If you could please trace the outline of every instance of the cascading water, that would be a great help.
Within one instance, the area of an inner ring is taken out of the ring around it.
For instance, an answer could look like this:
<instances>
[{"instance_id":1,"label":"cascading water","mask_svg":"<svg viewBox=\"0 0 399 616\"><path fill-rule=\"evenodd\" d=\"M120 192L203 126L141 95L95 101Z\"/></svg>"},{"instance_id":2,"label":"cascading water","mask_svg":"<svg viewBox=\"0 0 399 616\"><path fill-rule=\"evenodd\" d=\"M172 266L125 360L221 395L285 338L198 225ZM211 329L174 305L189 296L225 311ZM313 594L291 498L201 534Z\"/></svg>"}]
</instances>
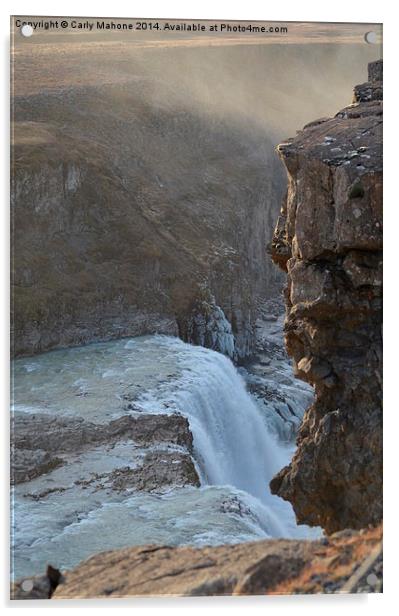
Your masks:
<instances>
[{"instance_id":1,"label":"cascading water","mask_svg":"<svg viewBox=\"0 0 399 616\"><path fill-rule=\"evenodd\" d=\"M189 320L187 336L188 341L197 345L205 347L209 349L213 349L228 356L233 359L237 359L237 352L235 346L235 339L231 325L221 307L216 304L215 299L207 290L203 290L207 295L207 299L198 301Z\"/></svg>"},{"instance_id":2,"label":"cascading water","mask_svg":"<svg viewBox=\"0 0 399 616\"><path fill-rule=\"evenodd\" d=\"M181 413L188 418L194 441L194 454L201 481L201 487L175 487L153 492L138 491L115 492L105 485L87 489L92 477L102 477L116 469L132 468L145 453L135 441L120 442L117 446L90 448L67 458L64 465L32 480L15 486L13 493L14 514L13 525L13 570L15 577L40 573L47 562L61 568L69 568L95 552L130 545L153 543L174 545L191 544L195 545L232 543L270 537L308 537L309 529L297 526L291 505L270 494L268 483L274 473L288 462L290 452L273 437L261 409L245 389L245 383L230 360L217 352L164 336L149 336L55 351L13 362L13 404L15 413L32 414L42 413L80 418L95 423L108 423L121 415L147 413Z\"/></svg>"},{"instance_id":3,"label":"cascading water","mask_svg":"<svg viewBox=\"0 0 399 616\"><path fill-rule=\"evenodd\" d=\"M178 382L174 384L172 406L188 417L203 481L211 485L230 485L246 491L264 502L269 499L268 482L276 471L284 465L285 459L281 449L272 438L256 404L246 390L244 381L228 358L218 353L198 347L190 347L196 359L188 369L184 370ZM149 408L153 408L155 401L153 395L149 394L142 399Z\"/></svg>"},{"instance_id":4,"label":"cascading water","mask_svg":"<svg viewBox=\"0 0 399 616\"><path fill-rule=\"evenodd\" d=\"M150 392L138 401L148 409L153 409L160 400L166 400L167 407L180 412L188 418L193 435L196 458L201 472L202 483L209 485L230 485L249 494L257 500L251 499L250 506L257 511L260 523L267 534L275 536L290 536L295 525L292 511L289 505L271 494L268 485L273 475L287 463L287 451L274 440L254 400L246 390L244 381L230 360L219 353L200 347L190 347L178 341L168 340L167 344L175 346L178 355L182 353L180 361L190 367L184 369L179 379L173 385L173 391L169 391L169 384L160 385L155 395ZM191 361L187 363L186 352L190 353Z\"/></svg>"}]
</instances>

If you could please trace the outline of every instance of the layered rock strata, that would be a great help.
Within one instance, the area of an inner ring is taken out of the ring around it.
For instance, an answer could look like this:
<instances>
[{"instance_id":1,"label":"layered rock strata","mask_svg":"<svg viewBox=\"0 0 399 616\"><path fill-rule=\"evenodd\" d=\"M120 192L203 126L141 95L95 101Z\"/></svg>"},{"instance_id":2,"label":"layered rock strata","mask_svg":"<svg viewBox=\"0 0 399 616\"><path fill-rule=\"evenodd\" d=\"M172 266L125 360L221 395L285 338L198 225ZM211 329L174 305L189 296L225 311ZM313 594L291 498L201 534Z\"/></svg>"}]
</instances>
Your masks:
<instances>
[{"instance_id":1,"label":"layered rock strata","mask_svg":"<svg viewBox=\"0 0 399 616\"><path fill-rule=\"evenodd\" d=\"M289 466L281 470L271 483L272 492L293 503L298 522L322 526L328 533L348 527L359 528L380 522L382 515L382 346L381 332L382 310L382 61L369 64L369 81L355 88L354 102L330 119L323 118L309 124L294 138L278 146L278 152L287 170L288 192L279 217L271 247L273 260L287 272L285 342L297 376L315 387L315 401L306 412L297 440L298 448Z\"/></svg>"},{"instance_id":2,"label":"layered rock strata","mask_svg":"<svg viewBox=\"0 0 399 616\"><path fill-rule=\"evenodd\" d=\"M114 420L107 424L98 424L74 418L56 417L44 414L31 415L17 412L13 417L12 432L11 479L14 484L25 483L28 491L25 496L36 499L43 499L50 491L29 493L30 481L35 478L48 473L60 466L69 464L71 456L92 450L98 446L111 450L117 443L126 442L131 450L132 466L118 467L107 473L91 473L89 468L85 478L76 478L75 485L91 486L98 490L105 487L117 493L129 489L149 491L160 490L168 486L200 485L199 479L191 456L193 439L187 419L179 415L161 415L143 414L136 417L126 416ZM56 482L49 490L65 490L65 485L57 486ZM136 462L134 453L137 447L143 453Z\"/></svg>"}]
</instances>

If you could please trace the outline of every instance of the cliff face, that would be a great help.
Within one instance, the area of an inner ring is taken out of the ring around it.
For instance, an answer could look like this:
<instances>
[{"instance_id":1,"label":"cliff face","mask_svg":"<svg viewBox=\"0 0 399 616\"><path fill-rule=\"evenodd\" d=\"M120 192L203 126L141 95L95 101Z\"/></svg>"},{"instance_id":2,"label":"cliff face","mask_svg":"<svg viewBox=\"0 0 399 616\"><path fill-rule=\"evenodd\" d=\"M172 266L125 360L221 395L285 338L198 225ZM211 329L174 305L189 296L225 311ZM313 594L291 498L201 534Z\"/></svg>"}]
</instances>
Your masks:
<instances>
[{"instance_id":1,"label":"cliff face","mask_svg":"<svg viewBox=\"0 0 399 616\"><path fill-rule=\"evenodd\" d=\"M220 351L233 333L232 355L239 359L251 352L257 298L271 291L278 275L264 257L265 246L270 239L284 183L283 172L275 158L271 139L265 146L264 137L251 128L169 107L167 100L154 100L152 94L157 85L145 78L121 85L104 85L100 88L78 87L15 98L12 152L13 265L14 355L32 355L52 348L83 344L90 341L159 332L180 336L189 341L202 340ZM197 315L209 324L209 313L197 309L203 304L204 296L216 318L216 332L198 333Z\"/></svg>"},{"instance_id":2,"label":"cliff face","mask_svg":"<svg viewBox=\"0 0 399 616\"><path fill-rule=\"evenodd\" d=\"M279 146L278 151L288 173L288 189L272 242L272 258L287 274L285 340L298 377L312 384L315 390L315 401L305 414L298 438L298 448L290 465L282 470L271 482L272 492L292 502L299 522L322 526L328 532L349 527L358 528L377 523L382 517L382 345L381 332L382 310L382 61L369 64L369 82L355 88L353 104L339 112L334 118L318 120L308 125L294 138Z\"/></svg>"}]
</instances>

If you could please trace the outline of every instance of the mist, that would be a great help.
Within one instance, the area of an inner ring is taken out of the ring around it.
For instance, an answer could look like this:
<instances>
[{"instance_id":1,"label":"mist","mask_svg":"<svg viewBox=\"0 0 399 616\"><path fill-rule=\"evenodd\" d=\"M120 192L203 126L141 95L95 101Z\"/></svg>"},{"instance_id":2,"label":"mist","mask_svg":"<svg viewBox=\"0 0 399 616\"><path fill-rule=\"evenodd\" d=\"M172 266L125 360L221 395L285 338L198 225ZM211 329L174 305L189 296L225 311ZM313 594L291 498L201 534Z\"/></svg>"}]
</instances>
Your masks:
<instances>
[{"instance_id":1,"label":"mist","mask_svg":"<svg viewBox=\"0 0 399 616\"><path fill-rule=\"evenodd\" d=\"M381 56L380 45L369 45L359 36L336 38L330 43L305 38L299 43L281 38L279 42L263 44L245 38L226 40L222 36L199 40L191 40L184 38L153 41L150 34L139 41L121 36L64 35L49 32L41 33L31 45L19 36L15 37L15 61L13 65L14 93L24 96L46 91L91 87L104 89L113 84L135 89L150 107L158 106L176 113L189 111L206 118L233 124L246 130L265 131L277 142L291 135L315 118L334 115L339 109L350 103L353 86L367 80L367 63ZM302 24L310 27L318 24Z\"/></svg>"},{"instance_id":2,"label":"mist","mask_svg":"<svg viewBox=\"0 0 399 616\"><path fill-rule=\"evenodd\" d=\"M367 81L367 63L376 58L376 50L363 44L279 45L250 45L223 47L168 49L164 51L147 50L135 54L131 67L151 83L151 102L174 108L177 112L186 110L195 111L212 119L213 117L262 131L266 131L278 141L293 134L305 124L315 118L334 115L337 111L351 102L353 85Z\"/></svg>"}]
</instances>

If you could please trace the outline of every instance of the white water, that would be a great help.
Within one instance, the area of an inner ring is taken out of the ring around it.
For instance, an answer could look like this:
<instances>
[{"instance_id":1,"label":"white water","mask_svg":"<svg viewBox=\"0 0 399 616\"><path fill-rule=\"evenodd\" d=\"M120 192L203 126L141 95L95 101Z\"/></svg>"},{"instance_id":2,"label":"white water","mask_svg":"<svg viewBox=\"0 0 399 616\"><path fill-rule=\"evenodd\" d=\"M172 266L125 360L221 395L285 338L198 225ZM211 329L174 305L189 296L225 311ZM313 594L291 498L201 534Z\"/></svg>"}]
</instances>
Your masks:
<instances>
[{"instance_id":1,"label":"white water","mask_svg":"<svg viewBox=\"0 0 399 616\"><path fill-rule=\"evenodd\" d=\"M250 372L242 367L238 369L248 385L255 388L253 396L267 422L268 430L279 441L293 445L303 416L304 410L312 404L314 396L313 388L303 381L296 379L294 376L291 362L284 350L284 314L276 319L270 320L259 319L256 326L258 343L257 356L258 363L251 363Z\"/></svg>"},{"instance_id":2,"label":"white water","mask_svg":"<svg viewBox=\"0 0 399 616\"><path fill-rule=\"evenodd\" d=\"M169 406L178 410L188 417L194 440L195 453L202 472L202 482L212 485L231 485L249 493L266 503L270 501L270 493L267 485L272 476L286 463L286 453L269 434L267 425L261 415L258 407L246 390L244 381L230 360L225 356L201 347L189 347L191 352L195 357L195 362L190 362L190 367L183 370L178 382L164 384L155 392L148 393L138 400L144 408L155 409L160 399L173 397ZM168 340L167 345L173 344L178 352L181 342Z\"/></svg>"},{"instance_id":3,"label":"white water","mask_svg":"<svg viewBox=\"0 0 399 616\"><path fill-rule=\"evenodd\" d=\"M178 339L162 336L149 336L50 352L32 358L16 360L13 364L14 388L13 395L14 411L29 413L41 412L77 416L96 422L108 421L121 415L143 411L154 413L180 412L188 418L194 438L194 454L201 478L202 488L177 488L166 493L150 494L132 492L118 495L108 490L82 489L76 480L86 479L90 474L134 464L135 457L142 455L143 449L131 442L112 447L101 447L70 459L68 464L30 482L16 486L14 493L14 577L41 572L47 562L62 568L70 568L94 552L123 546L147 543L190 544L194 545L232 543L267 537L307 537L314 532L296 525L291 505L270 494L268 483L275 472L287 463L292 452L272 437L267 419L245 388L245 383L229 359L215 351L186 344ZM55 486L63 489L49 493L44 499L33 500L25 494L40 494Z\"/></svg>"}]
</instances>

